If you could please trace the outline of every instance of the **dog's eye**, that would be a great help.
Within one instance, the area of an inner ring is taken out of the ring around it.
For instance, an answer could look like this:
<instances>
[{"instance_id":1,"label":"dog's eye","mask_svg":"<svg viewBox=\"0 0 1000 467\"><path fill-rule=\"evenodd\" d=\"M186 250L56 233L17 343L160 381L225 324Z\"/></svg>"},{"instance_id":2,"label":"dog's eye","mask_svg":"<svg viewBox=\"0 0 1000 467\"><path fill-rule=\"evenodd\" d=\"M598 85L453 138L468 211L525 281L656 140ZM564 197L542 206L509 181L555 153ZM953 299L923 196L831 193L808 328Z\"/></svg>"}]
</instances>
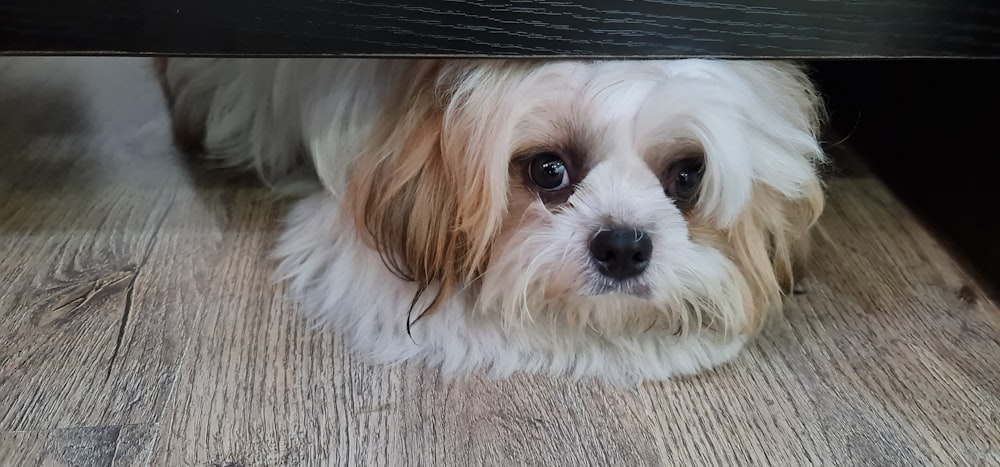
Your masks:
<instances>
[{"instance_id":1,"label":"dog's eye","mask_svg":"<svg viewBox=\"0 0 1000 467\"><path fill-rule=\"evenodd\" d=\"M564 161L559 156L554 153L547 152L533 156L530 160L528 168L528 173L531 180L538 188L548 191L555 191L560 190L569 186L571 182L569 172Z\"/></svg>"},{"instance_id":2,"label":"dog's eye","mask_svg":"<svg viewBox=\"0 0 1000 467\"><path fill-rule=\"evenodd\" d=\"M696 197L698 193L705 170L704 163L701 158L689 158L676 163L670 168L667 183L666 190L667 194L671 197L683 208L689 207Z\"/></svg>"}]
</instances>

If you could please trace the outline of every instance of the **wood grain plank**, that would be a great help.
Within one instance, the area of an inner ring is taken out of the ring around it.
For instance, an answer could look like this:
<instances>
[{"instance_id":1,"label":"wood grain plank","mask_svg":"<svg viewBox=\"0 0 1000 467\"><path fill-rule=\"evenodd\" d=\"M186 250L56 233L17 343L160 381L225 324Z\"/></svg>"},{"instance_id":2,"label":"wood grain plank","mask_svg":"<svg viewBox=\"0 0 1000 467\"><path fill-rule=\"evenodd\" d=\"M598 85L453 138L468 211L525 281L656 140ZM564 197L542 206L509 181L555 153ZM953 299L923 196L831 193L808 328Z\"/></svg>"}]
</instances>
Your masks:
<instances>
[{"instance_id":1,"label":"wood grain plank","mask_svg":"<svg viewBox=\"0 0 1000 467\"><path fill-rule=\"evenodd\" d=\"M300 0L280 2L220 0L209 2L186 0L111 0L84 2L65 0L7 0L1 4L0 49L8 53L62 53L345 56L393 55L558 56L599 56L876 57L1000 57L1000 5L990 0L888 0L857 2L776 0L699 2L652 0L621 2L609 0L571 1L554 0L463 2L320 0Z\"/></svg>"},{"instance_id":2,"label":"wood grain plank","mask_svg":"<svg viewBox=\"0 0 1000 467\"><path fill-rule=\"evenodd\" d=\"M157 427L153 424L136 425L68 428L51 430L0 432L0 465L9 466L130 466L145 465Z\"/></svg>"},{"instance_id":3,"label":"wood grain plank","mask_svg":"<svg viewBox=\"0 0 1000 467\"><path fill-rule=\"evenodd\" d=\"M282 301L282 290L271 283L269 262L264 255L272 240L273 228L280 209L264 190L251 188L234 191L214 201L228 215L229 225L222 230L221 251L211 276L206 278L210 284L227 284L209 288L208 302L216 305L210 312L202 313L194 328L188 356L180 368L176 393L165 416L154 454L154 464L167 465L207 463L225 465L275 465L294 464L325 458L339 422L348 420L335 408L340 400L331 385L333 364L329 359L339 355L327 335L308 333L293 307ZM377 399L379 382L373 381L368 394Z\"/></svg>"},{"instance_id":4,"label":"wood grain plank","mask_svg":"<svg viewBox=\"0 0 1000 467\"><path fill-rule=\"evenodd\" d=\"M5 254L18 260L0 263L0 276L7 278L0 286L0 377L0 430L31 430L157 422L181 357L189 314L197 312L196 281L164 271L185 270L191 262L208 258L212 243L197 223L186 219L180 229L171 222L170 209L197 212L198 202L183 164L171 147L159 90L147 78L146 63L136 61L20 60L2 68L0 137L4 170L0 176L0 228ZM176 253L177 238L187 239L186 255Z\"/></svg>"},{"instance_id":5,"label":"wood grain plank","mask_svg":"<svg viewBox=\"0 0 1000 467\"><path fill-rule=\"evenodd\" d=\"M119 427L118 436L115 443L115 450L110 463L111 466L133 466L148 465L153 445L159 430L159 424L133 424Z\"/></svg>"},{"instance_id":6,"label":"wood grain plank","mask_svg":"<svg viewBox=\"0 0 1000 467\"><path fill-rule=\"evenodd\" d=\"M77 466L88 466L111 465L119 433L119 427L85 427L42 431L0 432L0 465Z\"/></svg>"}]
</instances>

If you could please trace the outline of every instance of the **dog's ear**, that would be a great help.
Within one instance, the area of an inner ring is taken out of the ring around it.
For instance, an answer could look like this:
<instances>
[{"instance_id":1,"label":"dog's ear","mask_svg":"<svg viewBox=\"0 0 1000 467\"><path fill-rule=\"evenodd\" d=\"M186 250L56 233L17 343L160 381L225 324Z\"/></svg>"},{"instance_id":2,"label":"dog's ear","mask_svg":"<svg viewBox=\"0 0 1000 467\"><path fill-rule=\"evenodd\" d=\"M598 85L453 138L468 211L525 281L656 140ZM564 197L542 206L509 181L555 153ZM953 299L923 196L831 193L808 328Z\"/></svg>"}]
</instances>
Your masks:
<instances>
[{"instance_id":1,"label":"dog's ear","mask_svg":"<svg viewBox=\"0 0 1000 467\"><path fill-rule=\"evenodd\" d=\"M735 255L746 280L752 305L748 321L753 327L763 323L768 311L778 305L773 298L792 291L796 276L809 251L814 227L824 208L825 202L819 170L826 160L817 138L826 115L822 100L803 69L793 63L740 63L744 75L752 84L761 104L753 107L759 132L766 137L750 138L754 154L762 161L767 160L771 167L755 170L756 183L747 212L731 231L731 240L736 248Z\"/></svg>"},{"instance_id":2,"label":"dog's ear","mask_svg":"<svg viewBox=\"0 0 1000 467\"><path fill-rule=\"evenodd\" d=\"M809 250L813 228L823 210L825 200L819 180L815 179L803 186L804 196L795 198L789 198L774 190L762 185L756 187L747 210L728 232L728 243L733 246L730 254L740 271L739 277L743 282L743 315L733 322L741 323L737 332L754 332L764 324L771 312L780 308L780 296L792 292L796 275Z\"/></svg>"},{"instance_id":3,"label":"dog's ear","mask_svg":"<svg viewBox=\"0 0 1000 467\"><path fill-rule=\"evenodd\" d=\"M773 227L780 233L772 234L772 262L778 283L784 293L789 294L794 292L796 277L800 276L810 253L816 231L816 225L825 205L825 199L820 179L818 178L804 185L804 197L792 200L785 200L785 221Z\"/></svg>"},{"instance_id":4,"label":"dog's ear","mask_svg":"<svg viewBox=\"0 0 1000 467\"><path fill-rule=\"evenodd\" d=\"M473 116L489 113L489 109L476 108L455 92L455 84L443 76L447 64L436 61L422 61L414 67L413 74L386 110L370 144L353 165L347 192L347 201L353 221L370 245L377 250L388 267L401 277L416 283L421 291L436 289L436 295L424 312L437 309L460 282L473 281L483 270L504 211L509 158L500 151L493 120Z\"/></svg>"}]
</instances>

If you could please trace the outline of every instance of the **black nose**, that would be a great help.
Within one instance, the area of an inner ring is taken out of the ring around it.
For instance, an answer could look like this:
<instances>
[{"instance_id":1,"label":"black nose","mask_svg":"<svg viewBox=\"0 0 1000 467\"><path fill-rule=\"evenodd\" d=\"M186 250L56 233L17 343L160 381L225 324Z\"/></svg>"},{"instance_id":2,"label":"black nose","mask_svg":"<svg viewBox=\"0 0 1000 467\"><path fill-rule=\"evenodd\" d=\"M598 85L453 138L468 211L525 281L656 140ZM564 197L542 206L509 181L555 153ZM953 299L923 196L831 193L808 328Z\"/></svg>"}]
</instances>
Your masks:
<instances>
[{"instance_id":1,"label":"black nose","mask_svg":"<svg viewBox=\"0 0 1000 467\"><path fill-rule=\"evenodd\" d=\"M649 235L642 231L633 229L613 229L599 232L591 241L589 247L601 273L615 279L622 280L639 275L645 270L649 263L652 251L652 243Z\"/></svg>"}]
</instances>

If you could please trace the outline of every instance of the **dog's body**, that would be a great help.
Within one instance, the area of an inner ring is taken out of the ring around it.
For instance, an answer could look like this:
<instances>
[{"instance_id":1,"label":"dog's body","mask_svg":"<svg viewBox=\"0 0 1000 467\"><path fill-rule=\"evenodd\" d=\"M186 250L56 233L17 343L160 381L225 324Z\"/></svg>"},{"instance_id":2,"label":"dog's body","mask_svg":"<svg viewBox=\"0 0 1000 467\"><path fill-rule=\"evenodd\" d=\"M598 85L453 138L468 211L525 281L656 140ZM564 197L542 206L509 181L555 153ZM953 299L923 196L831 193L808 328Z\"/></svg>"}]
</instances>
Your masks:
<instances>
[{"instance_id":1,"label":"dog's body","mask_svg":"<svg viewBox=\"0 0 1000 467\"><path fill-rule=\"evenodd\" d=\"M305 169L316 174L324 187L295 206L277 249L281 272L311 313L336 327L353 348L387 362L421 356L451 372L484 368L499 376L518 371L600 377L615 382L633 382L695 372L732 358L780 302L782 289L792 282L792 266L824 204L815 166L824 158L815 137L822 110L806 76L793 65L777 63L692 60L632 62L405 60L229 60L171 59L157 64L172 107L178 138L226 164L250 168L274 183Z\"/></svg>"}]
</instances>

